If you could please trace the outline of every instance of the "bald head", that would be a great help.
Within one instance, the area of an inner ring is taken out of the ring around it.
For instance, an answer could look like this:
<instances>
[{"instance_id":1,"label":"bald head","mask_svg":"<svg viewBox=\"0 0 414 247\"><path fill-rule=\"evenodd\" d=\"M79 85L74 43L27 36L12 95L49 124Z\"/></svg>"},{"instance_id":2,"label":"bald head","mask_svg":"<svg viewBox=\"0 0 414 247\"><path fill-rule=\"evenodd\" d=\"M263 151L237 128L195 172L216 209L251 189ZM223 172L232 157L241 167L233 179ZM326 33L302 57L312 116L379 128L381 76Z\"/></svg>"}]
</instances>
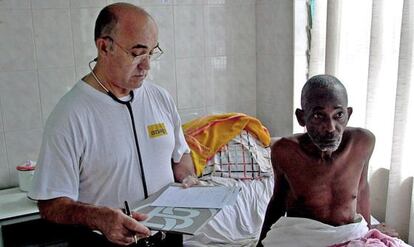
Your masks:
<instances>
[{"instance_id":1,"label":"bald head","mask_svg":"<svg viewBox=\"0 0 414 247\"><path fill-rule=\"evenodd\" d=\"M306 110L309 108L310 102L316 98L324 100L327 102L334 98L339 99L343 104L346 107L348 103L348 99L347 92L344 86L336 77L329 75L317 75L310 78L305 84L302 89L301 98L301 105L302 109Z\"/></svg>"},{"instance_id":2,"label":"bald head","mask_svg":"<svg viewBox=\"0 0 414 247\"><path fill-rule=\"evenodd\" d=\"M97 18L95 25L94 37L95 41L100 37L111 36L116 32L116 27L118 23L126 16L132 14L136 15L140 17L144 20L147 20L151 22L155 25L155 22L148 12L141 8L132 4L126 3L114 3L103 8L100 12Z\"/></svg>"}]
</instances>

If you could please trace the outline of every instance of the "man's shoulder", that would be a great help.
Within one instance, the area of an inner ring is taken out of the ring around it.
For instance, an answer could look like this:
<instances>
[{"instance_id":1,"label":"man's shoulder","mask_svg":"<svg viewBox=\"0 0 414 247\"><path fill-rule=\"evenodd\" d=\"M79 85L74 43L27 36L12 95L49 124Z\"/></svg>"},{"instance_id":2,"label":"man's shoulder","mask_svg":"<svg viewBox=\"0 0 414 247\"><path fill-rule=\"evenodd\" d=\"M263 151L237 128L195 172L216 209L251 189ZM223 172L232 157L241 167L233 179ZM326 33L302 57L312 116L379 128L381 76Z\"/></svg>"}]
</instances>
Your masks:
<instances>
[{"instance_id":1,"label":"man's shoulder","mask_svg":"<svg viewBox=\"0 0 414 247\"><path fill-rule=\"evenodd\" d=\"M275 141L271 148L272 152L284 152L288 151L288 152L292 151L295 147L299 147L299 138L304 134L295 134L295 135L284 137L282 137Z\"/></svg>"},{"instance_id":2,"label":"man's shoulder","mask_svg":"<svg viewBox=\"0 0 414 247\"><path fill-rule=\"evenodd\" d=\"M282 137L275 141L274 145L280 146L287 143L298 143L298 139L300 135L303 135L301 134L296 134L294 135Z\"/></svg>"},{"instance_id":3,"label":"man's shoulder","mask_svg":"<svg viewBox=\"0 0 414 247\"><path fill-rule=\"evenodd\" d=\"M161 86L154 83L150 81L145 81L145 83L143 84L146 89L147 90L151 91L156 92L159 94L166 96L168 95L169 97L169 94L167 90Z\"/></svg>"},{"instance_id":4,"label":"man's shoulder","mask_svg":"<svg viewBox=\"0 0 414 247\"><path fill-rule=\"evenodd\" d=\"M345 135L349 136L352 140L357 141L370 142L375 143L375 135L369 130L364 128L356 127L347 127L345 130L344 135Z\"/></svg>"},{"instance_id":5,"label":"man's shoulder","mask_svg":"<svg viewBox=\"0 0 414 247\"><path fill-rule=\"evenodd\" d=\"M345 130L343 140L345 143L346 141L346 145L351 145L352 148L360 150L365 150L369 153L373 151L375 144L375 136L372 132L367 129L354 127L347 127Z\"/></svg>"},{"instance_id":6,"label":"man's shoulder","mask_svg":"<svg viewBox=\"0 0 414 247\"><path fill-rule=\"evenodd\" d=\"M68 122L71 122L72 120L76 119L81 115L88 115L85 112L87 107L84 106L89 105L88 98L86 94L82 93L82 86L79 82L72 87L65 95L64 94L61 98L57 103L54 108L50 113L46 122L46 126L66 126Z\"/></svg>"},{"instance_id":7,"label":"man's shoulder","mask_svg":"<svg viewBox=\"0 0 414 247\"><path fill-rule=\"evenodd\" d=\"M168 91L164 88L150 81L145 81L144 85L143 83L144 89L147 93L148 96L150 96L150 98L158 101L162 99L165 103L171 104L174 101L172 97Z\"/></svg>"},{"instance_id":8,"label":"man's shoulder","mask_svg":"<svg viewBox=\"0 0 414 247\"><path fill-rule=\"evenodd\" d=\"M62 96L55 106L54 111L55 114L58 114L64 112L64 114L67 114L71 112L78 112L84 109L85 103L87 102L84 102L90 98L84 93L84 89L82 83L78 82L71 88L71 89Z\"/></svg>"}]
</instances>

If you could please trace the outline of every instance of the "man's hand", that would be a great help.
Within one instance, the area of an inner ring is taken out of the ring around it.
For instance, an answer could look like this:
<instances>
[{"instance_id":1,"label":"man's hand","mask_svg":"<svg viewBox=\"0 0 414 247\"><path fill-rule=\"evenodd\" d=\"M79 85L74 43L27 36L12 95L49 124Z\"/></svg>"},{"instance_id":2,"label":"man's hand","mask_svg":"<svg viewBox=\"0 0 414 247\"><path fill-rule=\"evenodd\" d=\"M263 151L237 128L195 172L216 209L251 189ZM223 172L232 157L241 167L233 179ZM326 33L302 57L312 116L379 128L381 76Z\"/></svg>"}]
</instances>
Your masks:
<instances>
[{"instance_id":1,"label":"man's hand","mask_svg":"<svg viewBox=\"0 0 414 247\"><path fill-rule=\"evenodd\" d=\"M382 224L373 225L372 224L371 229L376 229L385 234L391 237L398 237L399 235L397 231L391 227L385 224L386 223L380 223Z\"/></svg>"},{"instance_id":2,"label":"man's hand","mask_svg":"<svg viewBox=\"0 0 414 247\"><path fill-rule=\"evenodd\" d=\"M127 245L133 243L135 235L141 238L150 236L150 230L139 222L147 218L146 214L141 214L136 212L132 212L132 217L124 214L121 210L108 207L104 207L78 202L66 197L61 197L53 199L38 201L39 210L42 218L60 224L76 224L83 225L93 230L98 230L103 233L108 240L120 245Z\"/></svg>"},{"instance_id":3,"label":"man's hand","mask_svg":"<svg viewBox=\"0 0 414 247\"><path fill-rule=\"evenodd\" d=\"M189 175L183 179L182 182L182 186L185 188L192 187L192 186L201 184L201 182L196 175Z\"/></svg>"},{"instance_id":4,"label":"man's hand","mask_svg":"<svg viewBox=\"0 0 414 247\"><path fill-rule=\"evenodd\" d=\"M108 240L116 244L121 245L128 245L134 243L134 236L138 236L138 239L148 237L151 233L149 229L137 221L146 220L147 216L145 214L141 214L136 212L132 212L132 217L126 215L119 209L103 208L101 218L97 222L97 227L105 236Z\"/></svg>"},{"instance_id":5,"label":"man's hand","mask_svg":"<svg viewBox=\"0 0 414 247\"><path fill-rule=\"evenodd\" d=\"M187 188L196 185L200 184L200 181L195 174L195 171L193 162L190 154L189 153L185 153L181 158L181 160L177 163L173 162L172 166L175 179L175 181L180 182L184 188Z\"/></svg>"}]
</instances>

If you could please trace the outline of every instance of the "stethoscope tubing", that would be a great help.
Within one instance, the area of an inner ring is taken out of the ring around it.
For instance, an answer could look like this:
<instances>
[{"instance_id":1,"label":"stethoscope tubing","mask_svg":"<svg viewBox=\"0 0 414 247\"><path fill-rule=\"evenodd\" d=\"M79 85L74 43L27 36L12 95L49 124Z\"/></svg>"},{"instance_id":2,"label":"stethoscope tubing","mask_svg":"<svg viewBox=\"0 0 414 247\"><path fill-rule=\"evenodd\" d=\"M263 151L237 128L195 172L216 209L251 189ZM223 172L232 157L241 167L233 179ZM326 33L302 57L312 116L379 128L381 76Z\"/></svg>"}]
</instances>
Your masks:
<instances>
[{"instance_id":1,"label":"stethoscope tubing","mask_svg":"<svg viewBox=\"0 0 414 247\"><path fill-rule=\"evenodd\" d=\"M139 144L134 117L131 103L134 99L134 93L132 89L130 92L130 97L129 99L125 101L121 100L115 96L112 92L105 87L103 85L99 79L95 74L91 66L91 63L97 61L96 57L95 59L90 62L89 63L89 67L94 78L98 83L105 91L108 96L109 96L115 101L127 107L130 117L131 120L134 137L137 153L140 165L140 170L144 192L144 196L146 200L148 197L148 191L145 174L143 160L142 162L142 157Z\"/></svg>"}]
</instances>

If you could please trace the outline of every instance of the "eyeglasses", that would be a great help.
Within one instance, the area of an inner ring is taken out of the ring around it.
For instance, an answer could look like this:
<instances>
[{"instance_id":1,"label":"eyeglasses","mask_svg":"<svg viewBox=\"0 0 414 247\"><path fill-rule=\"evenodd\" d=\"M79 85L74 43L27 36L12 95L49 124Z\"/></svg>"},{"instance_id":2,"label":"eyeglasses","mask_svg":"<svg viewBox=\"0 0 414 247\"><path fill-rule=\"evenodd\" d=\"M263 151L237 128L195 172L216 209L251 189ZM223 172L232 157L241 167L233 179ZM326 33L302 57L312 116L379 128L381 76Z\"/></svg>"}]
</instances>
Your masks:
<instances>
[{"instance_id":1,"label":"eyeglasses","mask_svg":"<svg viewBox=\"0 0 414 247\"><path fill-rule=\"evenodd\" d=\"M110 36L101 37L104 39L108 39L115 44L123 51L132 58L132 64L135 65L139 64L140 63L145 59L149 59L150 61L154 61L158 60L160 56L164 53L161 48L160 48L158 43L157 42L157 46L151 50L149 54L145 54L137 55L132 52L128 51L127 49L122 46Z\"/></svg>"}]
</instances>

